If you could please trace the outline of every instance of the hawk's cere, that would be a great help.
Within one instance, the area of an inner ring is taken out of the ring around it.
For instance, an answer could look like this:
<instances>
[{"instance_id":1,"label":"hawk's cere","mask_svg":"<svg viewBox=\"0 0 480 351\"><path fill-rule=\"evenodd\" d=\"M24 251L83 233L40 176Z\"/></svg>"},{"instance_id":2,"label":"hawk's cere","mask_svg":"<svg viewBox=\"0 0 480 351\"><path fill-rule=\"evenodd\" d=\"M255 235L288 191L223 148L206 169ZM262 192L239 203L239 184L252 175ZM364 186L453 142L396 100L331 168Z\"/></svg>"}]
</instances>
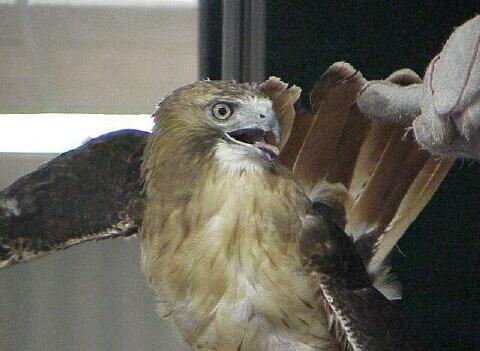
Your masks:
<instances>
[{"instance_id":1,"label":"hawk's cere","mask_svg":"<svg viewBox=\"0 0 480 351\"><path fill-rule=\"evenodd\" d=\"M22 178L0 193L0 264L5 266L84 241L134 234L139 227L143 269L163 308L166 317L171 318L194 350L406 350L415 348L395 310L386 298L399 298L395 285L385 283L386 270L383 261L408 226L429 200L450 167L451 159L431 158L426 151L421 151L402 125L371 122L362 115L355 104L355 97L366 80L347 63L336 63L324 74L311 93L313 113L293 109L301 91L274 78L260 84L223 81L202 81L182 87L165 97L154 114L155 128L151 135L128 131L106 135L54 160L35 172ZM69 192L77 208L92 215L80 217L77 211L65 211L62 203ZM95 186L86 186L88 177L95 177ZM83 184L77 193L75 185Z\"/></svg>"}]
</instances>

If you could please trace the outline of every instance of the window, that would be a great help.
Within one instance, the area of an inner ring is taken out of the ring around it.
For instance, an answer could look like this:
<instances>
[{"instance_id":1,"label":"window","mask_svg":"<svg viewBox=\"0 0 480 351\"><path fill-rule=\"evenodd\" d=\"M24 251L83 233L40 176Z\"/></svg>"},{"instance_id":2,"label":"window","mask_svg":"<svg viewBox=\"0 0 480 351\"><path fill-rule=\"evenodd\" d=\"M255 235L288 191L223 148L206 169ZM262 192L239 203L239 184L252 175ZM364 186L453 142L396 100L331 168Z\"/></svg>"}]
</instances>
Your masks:
<instances>
[{"instance_id":1,"label":"window","mask_svg":"<svg viewBox=\"0 0 480 351\"><path fill-rule=\"evenodd\" d=\"M59 153L75 147L88 138L113 130L128 128L150 130L152 123L150 115L158 101L172 89L197 79L197 1L191 0L0 0L0 188ZM19 350L159 350L186 350L184 344L171 324L161 320L155 312L155 299L141 272L139 241L133 240L111 240L73 248L38 260L38 264L18 265L0 272L0 349Z\"/></svg>"},{"instance_id":2,"label":"window","mask_svg":"<svg viewBox=\"0 0 480 351\"><path fill-rule=\"evenodd\" d=\"M151 129L149 116L160 99L174 88L197 79L197 1L190 0L0 0L0 49L2 60L0 71L0 152L60 152L76 146L88 137L94 137L107 131L125 128Z\"/></svg>"}]
</instances>

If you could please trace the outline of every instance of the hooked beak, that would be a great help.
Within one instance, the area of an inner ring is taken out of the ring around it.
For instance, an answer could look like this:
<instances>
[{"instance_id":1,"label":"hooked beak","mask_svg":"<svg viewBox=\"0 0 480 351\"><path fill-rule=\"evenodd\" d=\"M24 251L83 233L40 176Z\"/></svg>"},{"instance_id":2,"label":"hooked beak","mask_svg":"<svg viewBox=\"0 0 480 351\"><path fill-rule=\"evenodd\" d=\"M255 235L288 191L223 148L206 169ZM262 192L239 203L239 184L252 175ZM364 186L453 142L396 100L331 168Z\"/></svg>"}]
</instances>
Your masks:
<instances>
[{"instance_id":1,"label":"hooked beak","mask_svg":"<svg viewBox=\"0 0 480 351\"><path fill-rule=\"evenodd\" d=\"M260 151L263 158L269 161L276 159L279 155L279 149L277 145L279 144L279 130L265 130L258 128L243 128L224 133L229 141L249 147L253 147Z\"/></svg>"},{"instance_id":2,"label":"hooked beak","mask_svg":"<svg viewBox=\"0 0 480 351\"><path fill-rule=\"evenodd\" d=\"M279 147L280 143L281 129L278 117L271 105L263 106L256 105L254 107L245 109L234 125L231 125L229 129L225 131L227 141L239 144L247 147L254 148L257 153L259 152L260 156L266 160L271 161L275 159L279 156Z\"/></svg>"}]
</instances>

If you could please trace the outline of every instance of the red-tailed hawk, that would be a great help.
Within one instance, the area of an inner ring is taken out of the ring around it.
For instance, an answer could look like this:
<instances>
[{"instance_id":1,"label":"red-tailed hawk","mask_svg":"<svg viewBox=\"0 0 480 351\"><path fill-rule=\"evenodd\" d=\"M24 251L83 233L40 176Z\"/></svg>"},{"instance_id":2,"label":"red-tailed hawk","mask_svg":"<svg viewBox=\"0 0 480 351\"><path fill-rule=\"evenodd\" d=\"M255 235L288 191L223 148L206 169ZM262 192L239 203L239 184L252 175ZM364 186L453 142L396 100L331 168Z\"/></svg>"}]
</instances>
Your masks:
<instances>
[{"instance_id":1,"label":"red-tailed hawk","mask_svg":"<svg viewBox=\"0 0 480 351\"><path fill-rule=\"evenodd\" d=\"M331 66L311 92L312 113L293 109L301 91L273 78L260 84L219 81L203 81L182 87L165 97L154 114L156 124L152 134L130 131L117 132L95 139L78 149L60 156L33 173L22 178L0 193L0 264L4 266L85 241L140 233L143 270L159 300L186 340L196 350L406 350L415 348L395 310L376 287L388 295L388 286L379 285L379 277L385 274L383 261L403 233L431 197L451 165L451 159L433 158L419 148L403 126L369 121L358 110L354 100L366 80L345 62ZM398 75L393 83L403 83Z\"/></svg>"}]
</instances>

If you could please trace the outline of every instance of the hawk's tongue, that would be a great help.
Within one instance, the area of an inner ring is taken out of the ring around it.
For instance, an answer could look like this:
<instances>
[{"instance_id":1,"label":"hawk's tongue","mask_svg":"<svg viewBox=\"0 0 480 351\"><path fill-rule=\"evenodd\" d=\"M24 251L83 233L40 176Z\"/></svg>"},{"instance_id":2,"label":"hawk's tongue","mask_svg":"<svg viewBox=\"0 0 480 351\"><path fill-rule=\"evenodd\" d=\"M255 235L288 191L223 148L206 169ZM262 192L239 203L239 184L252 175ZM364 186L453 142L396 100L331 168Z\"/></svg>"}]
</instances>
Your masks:
<instances>
[{"instance_id":1,"label":"hawk's tongue","mask_svg":"<svg viewBox=\"0 0 480 351\"><path fill-rule=\"evenodd\" d=\"M279 151L278 147L275 146L261 141L257 141L253 144L258 148L265 151L273 156L277 157L279 155Z\"/></svg>"}]
</instances>

